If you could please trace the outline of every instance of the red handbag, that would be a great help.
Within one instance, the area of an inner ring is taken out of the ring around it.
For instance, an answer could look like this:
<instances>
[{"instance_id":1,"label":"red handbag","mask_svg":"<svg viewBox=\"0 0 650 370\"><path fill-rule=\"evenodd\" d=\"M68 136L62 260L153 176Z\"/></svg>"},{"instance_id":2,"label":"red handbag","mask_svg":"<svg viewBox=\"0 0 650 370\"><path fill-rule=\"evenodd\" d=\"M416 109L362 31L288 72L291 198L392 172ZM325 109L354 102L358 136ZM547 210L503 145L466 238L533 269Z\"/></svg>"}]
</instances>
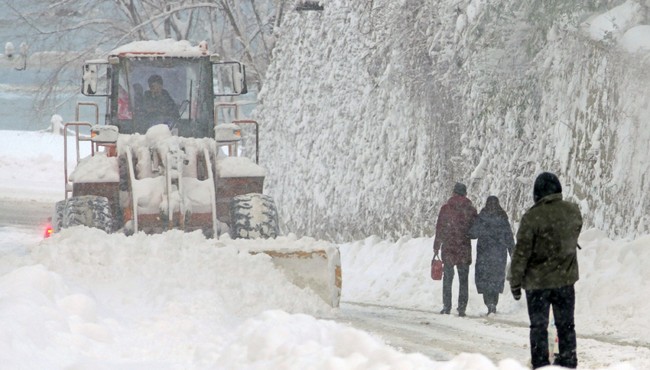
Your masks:
<instances>
[{"instance_id":1,"label":"red handbag","mask_svg":"<svg viewBox=\"0 0 650 370\"><path fill-rule=\"evenodd\" d=\"M435 255L431 262L431 278L434 280L441 280L443 275L443 262L436 256Z\"/></svg>"}]
</instances>

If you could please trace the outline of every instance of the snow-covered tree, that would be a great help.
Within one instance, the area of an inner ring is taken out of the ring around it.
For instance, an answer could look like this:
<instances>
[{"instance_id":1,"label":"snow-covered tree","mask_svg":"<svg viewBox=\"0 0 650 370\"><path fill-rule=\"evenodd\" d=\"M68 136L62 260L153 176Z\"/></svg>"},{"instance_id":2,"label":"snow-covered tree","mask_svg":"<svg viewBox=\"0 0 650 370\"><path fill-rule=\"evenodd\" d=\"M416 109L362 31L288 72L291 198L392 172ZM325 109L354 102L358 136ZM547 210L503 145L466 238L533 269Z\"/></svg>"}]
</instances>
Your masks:
<instances>
[{"instance_id":1,"label":"snow-covered tree","mask_svg":"<svg viewBox=\"0 0 650 370\"><path fill-rule=\"evenodd\" d=\"M370 1L334 0L323 2L323 12L287 16L256 112L262 129L262 163L270 169L266 188L276 198L287 232L345 240L373 234L383 236L432 235L438 210L450 195L454 181L467 183L470 198L480 208L488 195L497 195L515 223L532 203L532 181L540 171L556 172L563 183L566 198L580 203L588 227L599 227L613 235L637 235L648 231L648 217L643 210L650 209L650 164L643 143L650 140L650 132L643 123L649 119L647 58L620 49L623 32L646 21L646 1L623 1L443 0L424 2L379 0ZM599 21L607 30L595 35L590 33Z\"/></svg>"},{"instance_id":2,"label":"snow-covered tree","mask_svg":"<svg viewBox=\"0 0 650 370\"><path fill-rule=\"evenodd\" d=\"M285 0L216 0L212 1L190 0L169 1L163 0L101 0L97 1L81 0L61 0L53 2L14 0L2 0L8 12L5 17L13 18L31 44L31 52L46 51L57 51L56 57L42 61L51 71L43 85L39 101L43 103L61 102L60 95L69 95L78 90L68 88L78 85L78 69L82 60L98 56L128 42L140 40L163 39L189 40L196 44L204 40L208 42L211 51L220 54L224 59L241 61L247 65L249 84L261 88L275 42L275 31L279 24L276 16L286 7ZM42 60L32 55L31 68L38 67L34 64Z\"/></svg>"}]
</instances>

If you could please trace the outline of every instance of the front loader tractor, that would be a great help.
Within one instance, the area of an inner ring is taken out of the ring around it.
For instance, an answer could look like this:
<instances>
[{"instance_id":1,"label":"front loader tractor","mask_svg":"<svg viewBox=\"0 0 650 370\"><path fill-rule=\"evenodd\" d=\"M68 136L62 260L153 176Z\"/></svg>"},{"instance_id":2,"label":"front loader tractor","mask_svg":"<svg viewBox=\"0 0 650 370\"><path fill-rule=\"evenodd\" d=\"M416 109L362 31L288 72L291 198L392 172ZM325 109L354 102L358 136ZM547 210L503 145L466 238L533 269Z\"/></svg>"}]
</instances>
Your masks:
<instances>
[{"instance_id":1,"label":"front loader tractor","mask_svg":"<svg viewBox=\"0 0 650 370\"><path fill-rule=\"evenodd\" d=\"M163 40L134 42L113 50L105 59L86 61L82 68L82 95L103 98L104 109L96 102L78 102L75 120L64 125L65 199L56 203L52 221L53 232L77 225L99 228L107 232L122 232L128 235L141 232L151 234L177 229L189 232L199 230L208 238L229 234L231 238L274 238L279 235L278 215L273 199L262 192L266 170L257 164L259 128L256 121L240 118L243 104L233 99L247 92L244 67L241 63L221 60L217 55L209 53L205 42L193 47L188 41ZM337 248L327 250L291 251L264 251L280 266L291 270L297 260L317 262L325 273L316 278L290 272L300 284L314 288L331 305L338 306L341 284L339 252ZM75 139L76 166L70 172L68 166L68 140ZM242 145L242 132L255 132L248 145ZM81 159L80 148L89 144L90 156ZM94 117L95 122L79 120L82 112L87 116ZM100 109L104 111L104 123L100 123ZM241 155L247 149L251 152L255 153Z\"/></svg>"}]
</instances>

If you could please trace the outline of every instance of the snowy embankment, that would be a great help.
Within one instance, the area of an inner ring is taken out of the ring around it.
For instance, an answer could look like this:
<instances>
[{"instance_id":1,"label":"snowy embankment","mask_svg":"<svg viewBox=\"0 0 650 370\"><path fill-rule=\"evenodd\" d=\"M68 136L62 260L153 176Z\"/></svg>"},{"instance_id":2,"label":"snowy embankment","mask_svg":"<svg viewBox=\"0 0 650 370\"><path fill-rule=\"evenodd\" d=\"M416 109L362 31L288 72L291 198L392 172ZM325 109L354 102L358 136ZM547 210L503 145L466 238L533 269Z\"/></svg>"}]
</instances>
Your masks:
<instances>
[{"instance_id":1,"label":"snowy embankment","mask_svg":"<svg viewBox=\"0 0 650 370\"><path fill-rule=\"evenodd\" d=\"M541 2L532 0L469 1L443 0L423 2L376 0L370 4L355 0L323 0L323 12L292 12L285 17L254 115L260 123L260 162L269 170L266 184L289 228L297 234L340 241L359 239L371 234L394 239L404 235L425 236L433 233L437 213L457 180L466 183L473 204L481 207L489 195L497 195L509 216L519 218L532 201L532 182L543 170L558 174L568 198L580 204L586 226L600 228L612 238L650 234L650 180L650 162L646 148L650 139L650 99L648 3L642 0Z\"/></svg>"}]
</instances>

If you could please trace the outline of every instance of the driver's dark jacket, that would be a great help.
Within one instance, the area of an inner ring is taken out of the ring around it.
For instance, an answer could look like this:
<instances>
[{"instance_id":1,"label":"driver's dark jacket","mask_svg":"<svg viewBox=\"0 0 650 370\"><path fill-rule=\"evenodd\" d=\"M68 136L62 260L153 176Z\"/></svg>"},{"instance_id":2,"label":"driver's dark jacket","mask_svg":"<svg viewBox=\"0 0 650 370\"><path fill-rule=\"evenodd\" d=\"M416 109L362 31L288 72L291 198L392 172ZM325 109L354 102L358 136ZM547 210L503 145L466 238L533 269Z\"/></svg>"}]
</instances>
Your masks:
<instances>
[{"instance_id":1,"label":"driver's dark jacket","mask_svg":"<svg viewBox=\"0 0 650 370\"><path fill-rule=\"evenodd\" d=\"M174 101L167 90L163 89L159 95L154 95L149 91L145 91L143 103L145 117L148 119L174 120L179 118L178 109Z\"/></svg>"},{"instance_id":2,"label":"driver's dark jacket","mask_svg":"<svg viewBox=\"0 0 650 370\"><path fill-rule=\"evenodd\" d=\"M512 289L522 288L528 290L557 288L574 284L579 278L578 262L577 257L578 239L582 226L582 217L578 206L574 203L562 200L562 193L555 193L542 198L523 215L516 237L516 243L512 256L509 280Z\"/></svg>"}]
</instances>

